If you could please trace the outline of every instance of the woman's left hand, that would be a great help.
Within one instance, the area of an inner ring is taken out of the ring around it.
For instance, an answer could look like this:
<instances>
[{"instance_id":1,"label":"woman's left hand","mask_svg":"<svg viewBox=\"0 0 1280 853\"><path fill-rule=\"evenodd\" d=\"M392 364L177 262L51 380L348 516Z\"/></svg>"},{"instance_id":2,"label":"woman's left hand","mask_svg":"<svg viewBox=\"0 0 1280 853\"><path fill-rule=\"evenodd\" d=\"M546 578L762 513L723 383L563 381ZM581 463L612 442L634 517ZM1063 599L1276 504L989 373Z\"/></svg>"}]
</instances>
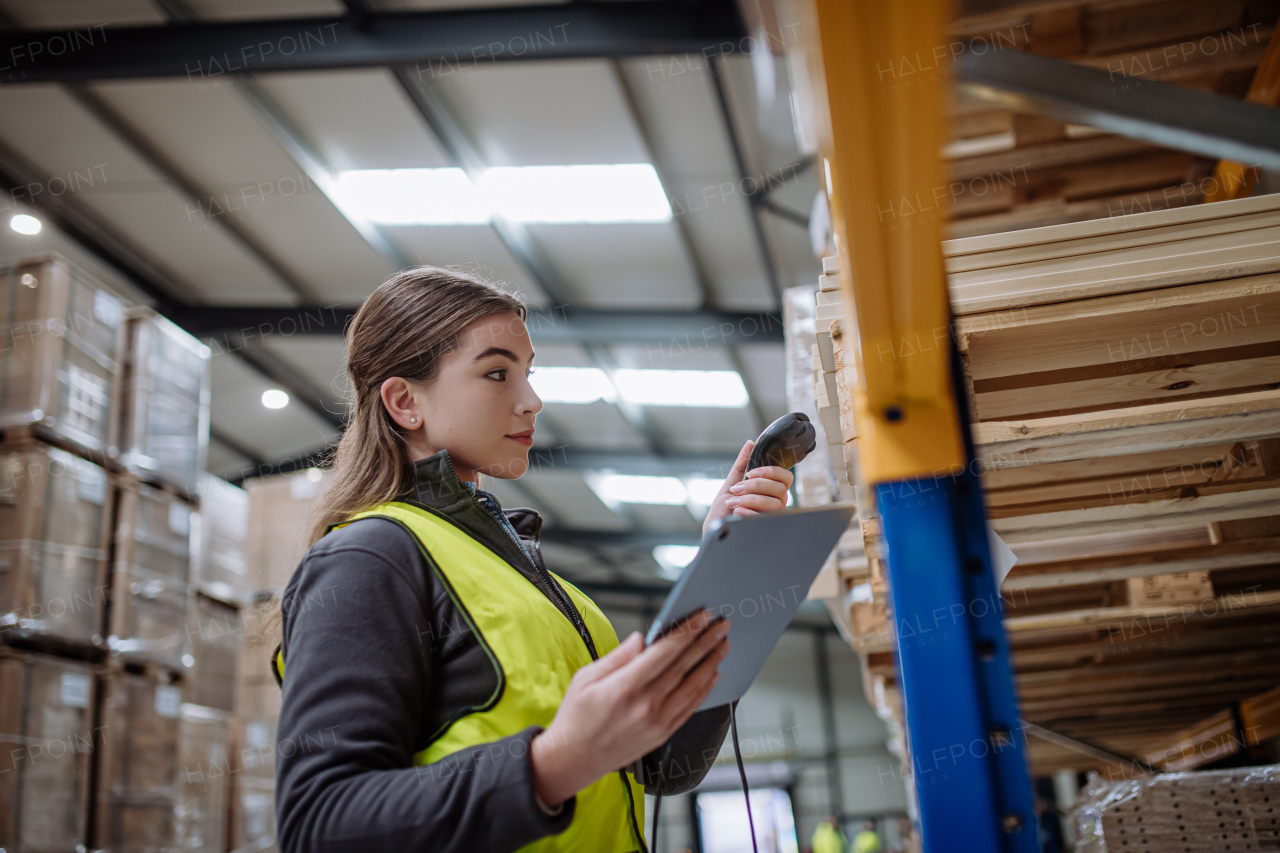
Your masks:
<instances>
[{"instance_id":1,"label":"woman's left hand","mask_svg":"<svg viewBox=\"0 0 1280 853\"><path fill-rule=\"evenodd\" d=\"M790 470L775 466L766 466L750 470L745 470L754 445L754 441L748 440L740 452L728 476L716 495L713 501L703 525L704 533L715 519L731 515L742 517L785 508L787 493L795 478Z\"/></svg>"}]
</instances>

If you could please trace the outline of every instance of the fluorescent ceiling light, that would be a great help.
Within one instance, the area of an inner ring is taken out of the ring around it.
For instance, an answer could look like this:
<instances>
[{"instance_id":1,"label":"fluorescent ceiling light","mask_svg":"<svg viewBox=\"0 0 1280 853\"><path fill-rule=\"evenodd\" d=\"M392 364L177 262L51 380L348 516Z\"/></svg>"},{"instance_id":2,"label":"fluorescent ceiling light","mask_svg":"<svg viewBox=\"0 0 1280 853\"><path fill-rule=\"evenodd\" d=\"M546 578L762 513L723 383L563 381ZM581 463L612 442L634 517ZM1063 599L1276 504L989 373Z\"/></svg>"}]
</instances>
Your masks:
<instances>
[{"instance_id":1,"label":"fluorescent ceiling light","mask_svg":"<svg viewBox=\"0 0 1280 853\"><path fill-rule=\"evenodd\" d=\"M690 502L702 506L710 507L724 480L717 480L699 477L686 479L685 483Z\"/></svg>"},{"instance_id":2,"label":"fluorescent ceiling light","mask_svg":"<svg viewBox=\"0 0 1280 853\"><path fill-rule=\"evenodd\" d=\"M741 408L749 403L749 395L738 373L733 371L642 369L621 369L614 372L617 388L629 402L642 405ZM616 388L602 369L591 367L535 367L530 380L535 391L544 402L585 404L601 400L616 402Z\"/></svg>"},{"instance_id":3,"label":"fluorescent ceiling light","mask_svg":"<svg viewBox=\"0 0 1280 853\"><path fill-rule=\"evenodd\" d=\"M688 497L685 487L679 478L672 476L627 475L607 473L588 478L588 482L606 504L626 503L672 505L683 505L687 503Z\"/></svg>"},{"instance_id":4,"label":"fluorescent ceiling light","mask_svg":"<svg viewBox=\"0 0 1280 853\"><path fill-rule=\"evenodd\" d=\"M652 553L655 560L663 570L663 574L670 578L675 578L698 555L699 546L687 545L667 544L655 546Z\"/></svg>"},{"instance_id":5,"label":"fluorescent ceiling light","mask_svg":"<svg viewBox=\"0 0 1280 853\"><path fill-rule=\"evenodd\" d=\"M25 214L17 214L10 219L10 226L12 230L18 233L26 235L34 235L39 233L42 229L42 224L40 220L35 217Z\"/></svg>"},{"instance_id":6,"label":"fluorescent ceiling light","mask_svg":"<svg viewBox=\"0 0 1280 853\"><path fill-rule=\"evenodd\" d=\"M489 208L461 168L443 168L439 169L384 169L347 171L340 174L334 186L337 203L350 213L372 222L395 225L487 224L490 219Z\"/></svg>"},{"instance_id":7,"label":"fluorescent ceiling light","mask_svg":"<svg viewBox=\"0 0 1280 853\"><path fill-rule=\"evenodd\" d=\"M509 220L529 223L596 223L665 222L671 219L672 213L655 170L649 163L634 164L504 167L489 168L480 176L479 187L485 199Z\"/></svg>"},{"instance_id":8,"label":"fluorescent ceiling light","mask_svg":"<svg viewBox=\"0 0 1280 853\"><path fill-rule=\"evenodd\" d=\"M632 402L645 405L741 408L749 403L749 395L738 373L733 371L675 370L649 369L621 369L615 372L615 380L623 396Z\"/></svg>"},{"instance_id":9,"label":"fluorescent ceiling light","mask_svg":"<svg viewBox=\"0 0 1280 853\"><path fill-rule=\"evenodd\" d=\"M615 389L604 372L598 368L564 367L535 367L530 377L531 384L535 392L544 402L586 404L601 400L612 402L616 399Z\"/></svg>"},{"instance_id":10,"label":"fluorescent ceiling light","mask_svg":"<svg viewBox=\"0 0 1280 853\"><path fill-rule=\"evenodd\" d=\"M671 221L672 212L652 164L635 164L496 167L481 172L475 185L461 168L425 168L354 170L340 173L332 188L335 200L346 212L375 223L399 225L488 224L493 209L510 221L530 223L634 223Z\"/></svg>"},{"instance_id":11,"label":"fluorescent ceiling light","mask_svg":"<svg viewBox=\"0 0 1280 853\"><path fill-rule=\"evenodd\" d=\"M281 409L288 405L289 401L289 397L287 393L278 389L270 389L263 392L261 399L262 405L267 408L274 409Z\"/></svg>"}]
</instances>

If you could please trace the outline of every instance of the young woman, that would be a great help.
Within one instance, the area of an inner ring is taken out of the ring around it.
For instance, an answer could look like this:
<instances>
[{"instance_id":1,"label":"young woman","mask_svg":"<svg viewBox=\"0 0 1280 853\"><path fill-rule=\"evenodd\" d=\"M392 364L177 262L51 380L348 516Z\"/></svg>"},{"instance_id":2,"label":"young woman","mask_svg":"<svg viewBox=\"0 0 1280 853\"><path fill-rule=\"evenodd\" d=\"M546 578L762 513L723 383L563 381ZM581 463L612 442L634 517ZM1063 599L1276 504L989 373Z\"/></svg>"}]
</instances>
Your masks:
<instances>
[{"instance_id":1,"label":"young woman","mask_svg":"<svg viewBox=\"0 0 1280 853\"><path fill-rule=\"evenodd\" d=\"M716 668L727 653L727 623L704 612L646 649L638 632L620 644L605 615L582 593L547 570L538 546L541 519L528 509L503 510L479 485L481 474L511 480L524 474L541 403L528 381L534 354L519 300L485 283L449 271L424 267L397 274L369 296L348 329L347 371L355 399L308 551L282 594L282 644L273 661L284 687L276 756L279 846L282 853L370 853L374 851L643 851L643 790L677 793L697 785L718 752L728 726L728 706L694 714L718 678ZM779 467L744 472L751 445L748 441L710 510L708 519L780 509L793 476Z\"/></svg>"}]
</instances>

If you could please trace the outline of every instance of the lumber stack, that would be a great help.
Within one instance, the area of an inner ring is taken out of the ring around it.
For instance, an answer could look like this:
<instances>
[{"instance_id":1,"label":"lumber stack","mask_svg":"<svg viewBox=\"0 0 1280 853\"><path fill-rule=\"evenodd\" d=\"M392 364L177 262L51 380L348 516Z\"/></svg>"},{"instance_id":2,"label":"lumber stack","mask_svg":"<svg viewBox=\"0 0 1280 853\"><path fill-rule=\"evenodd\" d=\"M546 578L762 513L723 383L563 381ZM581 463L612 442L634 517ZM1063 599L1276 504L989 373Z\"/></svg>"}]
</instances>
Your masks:
<instances>
[{"instance_id":1,"label":"lumber stack","mask_svg":"<svg viewBox=\"0 0 1280 853\"><path fill-rule=\"evenodd\" d=\"M1024 719L1134 757L1152 753L1179 732L1247 697L1280 685L1280 266L1280 196L1262 197L951 241L944 248L972 429L992 526L1020 559L1001 587ZM836 575L826 587L832 611L863 658L868 686L895 684L893 620L887 609L880 522L852 464L836 474L854 478L865 564ZM842 319L829 322L843 447L856 450ZM926 341L900 341L891 357L864 353L868 370L893 368L892 358L940 359L948 343L945 332ZM1101 766L1092 759L1032 739L1031 752L1037 771Z\"/></svg>"},{"instance_id":2,"label":"lumber stack","mask_svg":"<svg viewBox=\"0 0 1280 853\"><path fill-rule=\"evenodd\" d=\"M949 237L963 237L1192 206L1222 190L1237 190L1237 185L1221 186L1212 160L1041 116L1021 113L971 97L962 86L955 86L950 119L951 140L944 150L950 183L932 198L883 204L880 222L885 229L909 227L924 216L947 217ZM1275 11L1239 0L1210 3L1152 0L1140 3L1105 4L1078 2L1015 5L961 15L949 29L953 39L940 54L944 61L965 51L1020 50L1068 61L1105 71L1117 92L1142 92L1148 81L1193 88L1235 98L1243 97L1273 35ZM879 84L887 90L906 89L939 70L933 57L906 57L881 70Z\"/></svg>"}]
</instances>

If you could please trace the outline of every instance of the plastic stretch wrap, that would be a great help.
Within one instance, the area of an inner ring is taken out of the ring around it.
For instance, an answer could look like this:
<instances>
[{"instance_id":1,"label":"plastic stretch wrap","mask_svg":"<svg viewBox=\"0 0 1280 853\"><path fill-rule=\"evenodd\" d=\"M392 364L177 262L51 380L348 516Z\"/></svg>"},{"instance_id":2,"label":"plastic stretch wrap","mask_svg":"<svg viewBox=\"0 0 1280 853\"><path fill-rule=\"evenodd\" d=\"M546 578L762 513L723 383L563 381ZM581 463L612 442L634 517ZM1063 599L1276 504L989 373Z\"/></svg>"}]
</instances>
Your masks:
<instances>
[{"instance_id":1,"label":"plastic stretch wrap","mask_svg":"<svg viewBox=\"0 0 1280 853\"><path fill-rule=\"evenodd\" d=\"M1223 770L1164 774L1111 783L1093 773L1073 813L1079 853L1116 853L1120 851L1147 850L1163 853L1213 853L1253 850L1280 850L1280 765Z\"/></svg>"}]
</instances>

